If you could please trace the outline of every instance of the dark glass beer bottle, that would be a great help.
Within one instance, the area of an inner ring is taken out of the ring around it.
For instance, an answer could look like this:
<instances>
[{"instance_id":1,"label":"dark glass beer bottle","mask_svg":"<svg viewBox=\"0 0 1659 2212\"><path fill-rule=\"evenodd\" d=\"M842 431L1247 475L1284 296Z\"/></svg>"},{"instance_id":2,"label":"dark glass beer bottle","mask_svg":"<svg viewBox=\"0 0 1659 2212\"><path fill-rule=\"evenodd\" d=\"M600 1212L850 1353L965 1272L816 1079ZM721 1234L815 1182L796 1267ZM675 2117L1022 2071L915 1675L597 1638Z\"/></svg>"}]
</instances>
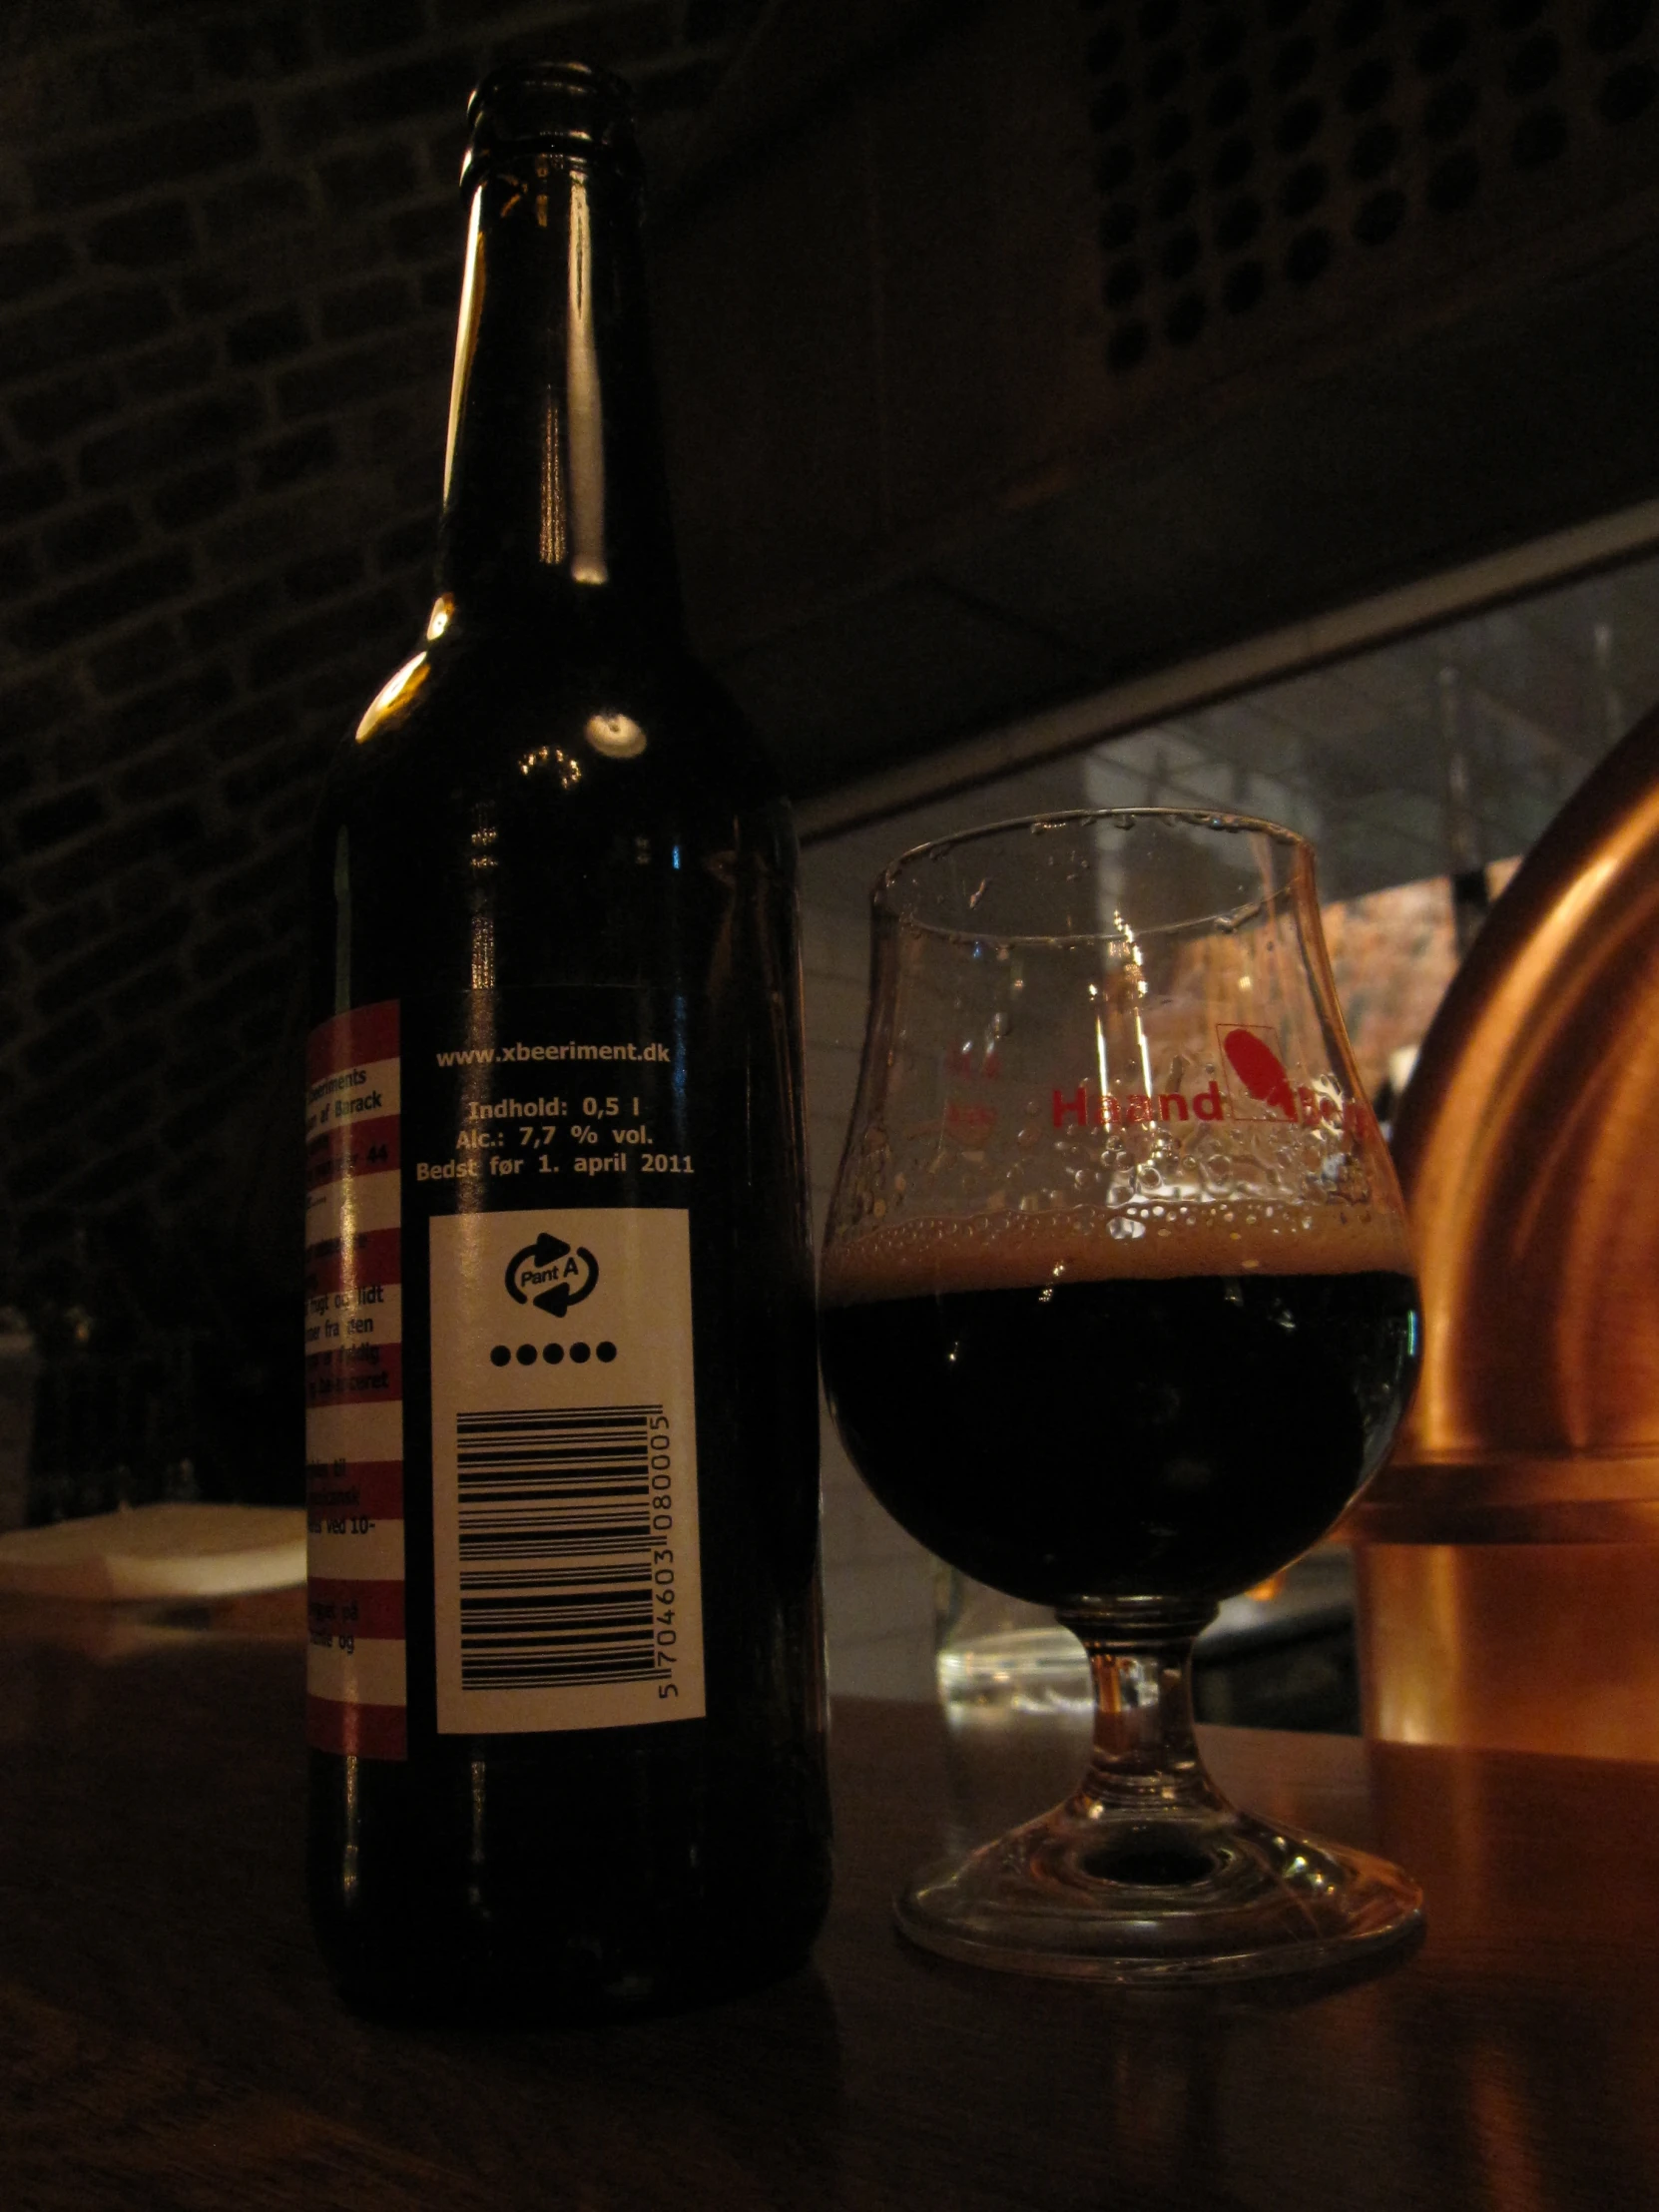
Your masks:
<instances>
[{"instance_id":1,"label":"dark glass beer bottle","mask_svg":"<svg viewBox=\"0 0 1659 2212\"><path fill-rule=\"evenodd\" d=\"M474 95L465 185L471 197L434 604L424 647L384 685L334 763L316 834L307 1113L306 1314L311 1907L323 1949L345 1994L367 2006L542 2016L693 1999L787 1970L803 1959L829 1901L815 1372L803 1119L794 833L778 784L735 711L684 645L644 318L636 163L624 87L576 64L503 70Z\"/></svg>"}]
</instances>

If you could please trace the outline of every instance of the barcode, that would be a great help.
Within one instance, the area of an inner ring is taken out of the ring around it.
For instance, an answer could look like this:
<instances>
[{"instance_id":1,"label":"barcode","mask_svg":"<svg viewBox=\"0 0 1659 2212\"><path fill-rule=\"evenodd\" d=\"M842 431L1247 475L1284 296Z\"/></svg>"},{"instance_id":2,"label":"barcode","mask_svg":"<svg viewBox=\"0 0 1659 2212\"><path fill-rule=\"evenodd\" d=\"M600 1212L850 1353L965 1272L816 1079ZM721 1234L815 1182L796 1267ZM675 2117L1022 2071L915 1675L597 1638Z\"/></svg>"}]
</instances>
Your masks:
<instances>
[{"instance_id":1,"label":"barcode","mask_svg":"<svg viewBox=\"0 0 1659 2212\"><path fill-rule=\"evenodd\" d=\"M462 1690L522 1689L649 1680L663 1675L653 1613L652 1549L664 1536L652 1530L651 1460L664 1464L667 1427L661 1404L457 1412L460 1633Z\"/></svg>"}]
</instances>

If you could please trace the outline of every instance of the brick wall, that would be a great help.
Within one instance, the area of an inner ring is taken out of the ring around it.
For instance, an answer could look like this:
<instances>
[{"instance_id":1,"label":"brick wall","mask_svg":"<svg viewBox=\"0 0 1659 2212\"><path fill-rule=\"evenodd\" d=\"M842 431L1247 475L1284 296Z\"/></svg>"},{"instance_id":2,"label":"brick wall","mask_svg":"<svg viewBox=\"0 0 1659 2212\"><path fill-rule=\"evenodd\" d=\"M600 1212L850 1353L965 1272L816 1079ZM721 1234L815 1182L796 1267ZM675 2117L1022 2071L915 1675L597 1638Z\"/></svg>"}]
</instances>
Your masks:
<instances>
[{"instance_id":1,"label":"brick wall","mask_svg":"<svg viewBox=\"0 0 1659 2212\"><path fill-rule=\"evenodd\" d=\"M758 0L624 0L532 6L509 0L25 0L0 22L0 896L6 992L0 1026L0 1299L89 1268L141 1307L168 1303L167 1266L288 1287L292 1257L288 1165L296 1103L281 1056L298 959L300 858L318 777L330 746L424 621L464 221L456 186L466 94L484 68L513 52L577 53L623 70L636 84L649 160L707 97ZM76 1223L93 1225L92 1257L66 1261Z\"/></svg>"}]
</instances>

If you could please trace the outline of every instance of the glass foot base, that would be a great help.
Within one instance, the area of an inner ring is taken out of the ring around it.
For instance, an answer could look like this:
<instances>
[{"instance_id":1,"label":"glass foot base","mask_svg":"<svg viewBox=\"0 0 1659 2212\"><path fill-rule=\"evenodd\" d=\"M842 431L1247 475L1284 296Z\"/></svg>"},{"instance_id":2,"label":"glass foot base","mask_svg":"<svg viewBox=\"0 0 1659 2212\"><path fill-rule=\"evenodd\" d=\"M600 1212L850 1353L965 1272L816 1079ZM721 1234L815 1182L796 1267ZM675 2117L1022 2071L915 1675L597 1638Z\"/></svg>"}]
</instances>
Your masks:
<instances>
[{"instance_id":1,"label":"glass foot base","mask_svg":"<svg viewBox=\"0 0 1659 2212\"><path fill-rule=\"evenodd\" d=\"M1411 1939L1421 1928L1421 1892L1400 1870L1366 1853L1277 1830L1233 1809L1148 1814L1101 1812L1073 1801L962 1858L926 1867L894 1902L898 1929L914 1943L953 1959L1018 1972L1119 1983L1200 1982L1312 1973Z\"/></svg>"}]
</instances>

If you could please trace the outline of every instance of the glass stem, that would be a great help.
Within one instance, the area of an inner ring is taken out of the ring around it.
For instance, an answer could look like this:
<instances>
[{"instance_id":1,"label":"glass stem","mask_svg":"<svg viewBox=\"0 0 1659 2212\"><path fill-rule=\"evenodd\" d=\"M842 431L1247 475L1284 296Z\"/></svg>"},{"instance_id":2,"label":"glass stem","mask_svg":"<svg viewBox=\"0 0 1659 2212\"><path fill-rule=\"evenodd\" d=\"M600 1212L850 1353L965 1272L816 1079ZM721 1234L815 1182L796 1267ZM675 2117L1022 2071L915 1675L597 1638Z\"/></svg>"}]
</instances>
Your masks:
<instances>
[{"instance_id":1,"label":"glass stem","mask_svg":"<svg viewBox=\"0 0 1659 2212\"><path fill-rule=\"evenodd\" d=\"M1084 1818L1161 1815L1223 1810L1226 1803L1206 1775L1194 1734L1191 1681L1192 1650L1196 1638L1215 1616L1215 1605L1179 1608L1124 1600L1114 1605L1061 1610L1058 1617L1080 1640L1089 1654L1095 1693L1093 1741L1089 1767L1071 1803L1072 1812Z\"/></svg>"}]
</instances>

